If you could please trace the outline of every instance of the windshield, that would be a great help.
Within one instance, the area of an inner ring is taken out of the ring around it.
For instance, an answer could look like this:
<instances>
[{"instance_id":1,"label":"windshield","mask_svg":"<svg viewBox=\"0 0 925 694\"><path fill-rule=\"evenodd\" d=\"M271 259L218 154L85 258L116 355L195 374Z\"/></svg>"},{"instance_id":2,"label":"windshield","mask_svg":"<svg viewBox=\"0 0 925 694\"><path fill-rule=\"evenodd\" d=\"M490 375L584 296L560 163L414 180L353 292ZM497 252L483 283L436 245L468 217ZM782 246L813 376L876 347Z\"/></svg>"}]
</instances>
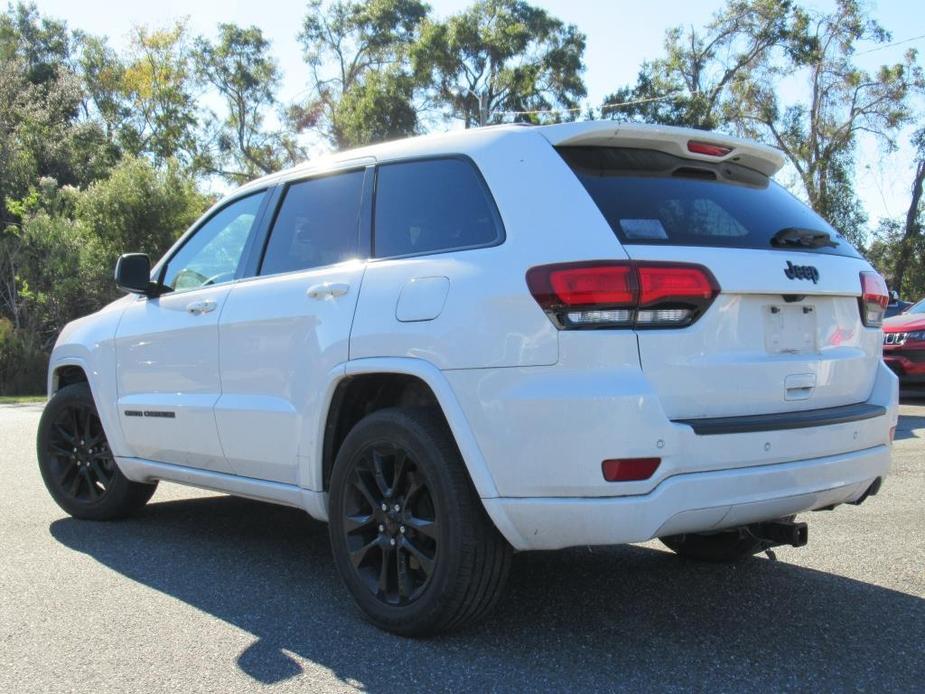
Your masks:
<instances>
[{"instance_id":1,"label":"windshield","mask_svg":"<svg viewBox=\"0 0 925 694\"><path fill-rule=\"evenodd\" d=\"M925 299L918 302L907 309L906 313L913 314L925 314Z\"/></svg>"},{"instance_id":2,"label":"windshield","mask_svg":"<svg viewBox=\"0 0 925 694\"><path fill-rule=\"evenodd\" d=\"M618 237L624 244L641 244L754 248L831 254L858 257L857 251L821 217L777 184L758 172L733 163L714 163L687 160L657 151L601 147L561 147L558 151L575 173Z\"/></svg>"}]
</instances>

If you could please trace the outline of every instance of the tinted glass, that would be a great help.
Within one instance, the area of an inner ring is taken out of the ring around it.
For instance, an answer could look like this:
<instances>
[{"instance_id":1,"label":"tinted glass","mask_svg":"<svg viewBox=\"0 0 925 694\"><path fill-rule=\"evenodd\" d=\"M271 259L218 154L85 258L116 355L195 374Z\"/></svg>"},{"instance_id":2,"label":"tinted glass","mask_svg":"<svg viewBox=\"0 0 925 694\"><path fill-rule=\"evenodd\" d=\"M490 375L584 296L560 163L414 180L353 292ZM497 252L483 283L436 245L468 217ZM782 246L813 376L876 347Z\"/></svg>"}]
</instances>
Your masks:
<instances>
[{"instance_id":1,"label":"tinted glass","mask_svg":"<svg viewBox=\"0 0 925 694\"><path fill-rule=\"evenodd\" d=\"M493 202L473 165L464 159L440 159L382 165L378 171L375 208L374 247L376 257L399 256L491 245L502 239L501 223Z\"/></svg>"},{"instance_id":2,"label":"tinted glass","mask_svg":"<svg viewBox=\"0 0 925 694\"><path fill-rule=\"evenodd\" d=\"M334 264L355 257L357 253L359 220L364 172L355 171L295 183L289 186L271 233L261 269L263 275L287 272Z\"/></svg>"},{"instance_id":3,"label":"tinted glass","mask_svg":"<svg viewBox=\"0 0 925 694\"><path fill-rule=\"evenodd\" d=\"M695 162L652 151L594 147L559 148L560 153L576 174L621 241L627 244L647 244L736 247L824 253L857 257L857 251L821 217L778 185L760 173L732 163L715 164ZM825 232L836 245L813 247L781 242L789 230L798 238L805 232Z\"/></svg>"},{"instance_id":4,"label":"tinted glass","mask_svg":"<svg viewBox=\"0 0 925 694\"><path fill-rule=\"evenodd\" d=\"M168 262L164 276L164 284L176 291L183 291L233 280L242 258L244 247L253 229L255 220L265 193L261 192L233 202L215 214L195 232L192 236Z\"/></svg>"},{"instance_id":5,"label":"tinted glass","mask_svg":"<svg viewBox=\"0 0 925 694\"><path fill-rule=\"evenodd\" d=\"M925 314L925 299L915 304L910 307L907 311L907 313L918 314Z\"/></svg>"}]
</instances>

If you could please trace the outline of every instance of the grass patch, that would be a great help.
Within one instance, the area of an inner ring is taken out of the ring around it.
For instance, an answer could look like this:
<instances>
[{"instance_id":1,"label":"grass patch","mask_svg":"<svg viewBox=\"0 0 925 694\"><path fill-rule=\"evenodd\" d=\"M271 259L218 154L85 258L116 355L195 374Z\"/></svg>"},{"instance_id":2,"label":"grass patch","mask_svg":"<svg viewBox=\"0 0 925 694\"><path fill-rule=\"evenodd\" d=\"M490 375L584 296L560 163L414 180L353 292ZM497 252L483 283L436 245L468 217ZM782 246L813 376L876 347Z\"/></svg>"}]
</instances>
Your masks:
<instances>
[{"instance_id":1,"label":"grass patch","mask_svg":"<svg viewBox=\"0 0 925 694\"><path fill-rule=\"evenodd\" d=\"M0 404L20 404L43 403L47 400L45 395L0 395Z\"/></svg>"}]
</instances>

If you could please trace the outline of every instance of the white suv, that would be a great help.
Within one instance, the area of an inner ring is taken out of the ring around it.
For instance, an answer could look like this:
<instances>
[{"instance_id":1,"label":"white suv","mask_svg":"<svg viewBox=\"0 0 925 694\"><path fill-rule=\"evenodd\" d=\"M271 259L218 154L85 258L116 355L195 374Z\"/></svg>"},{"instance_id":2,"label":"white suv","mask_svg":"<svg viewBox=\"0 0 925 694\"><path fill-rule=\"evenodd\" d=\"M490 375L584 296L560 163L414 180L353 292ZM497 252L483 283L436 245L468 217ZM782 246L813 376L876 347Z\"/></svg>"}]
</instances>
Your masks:
<instances>
[{"instance_id":1,"label":"white suv","mask_svg":"<svg viewBox=\"0 0 925 694\"><path fill-rule=\"evenodd\" d=\"M490 611L502 588L513 551L627 543L659 538L682 556L716 560L741 558L778 544L805 544L806 526L794 514L859 501L876 492L890 465L891 438L897 419L897 378L881 361L881 321L888 299L883 281L843 237L769 178L783 165L777 150L702 131L596 122L539 127L504 126L394 142L332 156L248 184L213 207L151 270L146 255L123 255L116 269L116 282L131 294L64 328L51 357L48 401L38 434L38 459L48 490L65 511L80 518L111 519L139 509L161 479L292 506L329 523L332 553L344 582L369 620L402 634L426 634L460 626Z\"/></svg>"}]
</instances>

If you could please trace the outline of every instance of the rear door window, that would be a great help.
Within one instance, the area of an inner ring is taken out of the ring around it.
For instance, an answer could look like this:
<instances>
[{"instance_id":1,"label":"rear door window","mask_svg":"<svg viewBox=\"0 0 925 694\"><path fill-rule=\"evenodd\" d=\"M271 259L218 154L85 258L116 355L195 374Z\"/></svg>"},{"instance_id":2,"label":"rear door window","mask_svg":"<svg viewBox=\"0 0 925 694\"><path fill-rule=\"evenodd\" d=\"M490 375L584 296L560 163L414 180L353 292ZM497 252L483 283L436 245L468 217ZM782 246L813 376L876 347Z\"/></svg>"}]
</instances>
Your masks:
<instances>
[{"instance_id":1,"label":"rear door window","mask_svg":"<svg viewBox=\"0 0 925 694\"><path fill-rule=\"evenodd\" d=\"M497 210L480 175L471 162L462 158L443 158L385 164L378 168L375 204L374 257L389 257L424 254L494 245L503 241L503 230Z\"/></svg>"},{"instance_id":2,"label":"rear door window","mask_svg":"<svg viewBox=\"0 0 925 694\"><path fill-rule=\"evenodd\" d=\"M816 213L777 184L758 172L733 163L694 162L656 151L601 147L563 147L558 150L579 179L618 237L624 244L647 244L731 247L813 252L859 257L849 242ZM807 245L814 234L827 236L834 245Z\"/></svg>"},{"instance_id":3,"label":"rear door window","mask_svg":"<svg viewBox=\"0 0 925 694\"><path fill-rule=\"evenodd\" d=\"M364 171L359 170L296 182L288 186L271 232L264 257L260 274L265 275L295 271L335 264L357 256L359 227Z\"/></svg>"}]
</instances>

